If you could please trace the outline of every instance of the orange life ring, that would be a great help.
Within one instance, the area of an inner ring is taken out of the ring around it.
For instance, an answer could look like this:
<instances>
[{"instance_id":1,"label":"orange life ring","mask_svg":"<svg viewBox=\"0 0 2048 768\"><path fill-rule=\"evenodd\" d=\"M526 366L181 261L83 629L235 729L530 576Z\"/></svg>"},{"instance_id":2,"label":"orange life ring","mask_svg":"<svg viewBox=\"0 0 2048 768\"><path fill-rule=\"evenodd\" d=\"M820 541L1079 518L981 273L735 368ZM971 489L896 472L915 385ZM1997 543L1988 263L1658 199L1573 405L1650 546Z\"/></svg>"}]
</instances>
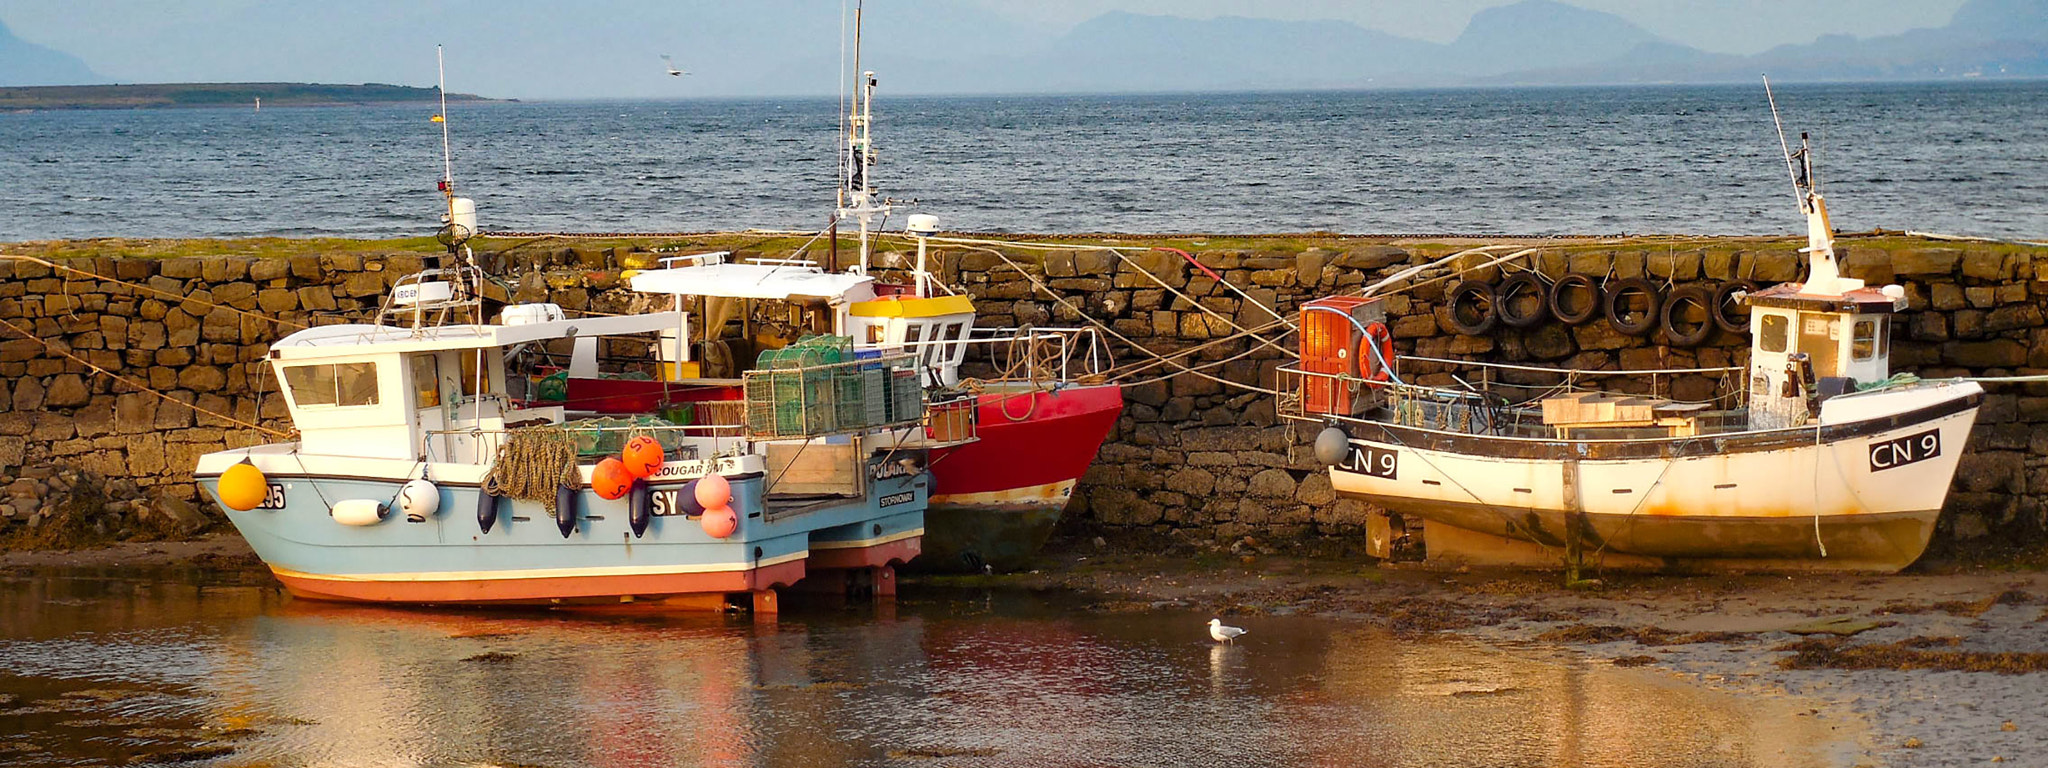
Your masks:
<instances>
[{"instance_id":1,"label":"orange life ring","mask_svg":"<svg viewBox=\"0 0 2048 768\"><path fill-rule=\"evenodd\" d=\"M1356 365L1361 370L1360 377L1370 382L1385 383L1392 378L1391 363L1394 359L1393 339L1390 331L1384 323L1376 322L1365 327L1356 358ZM1376 346L1379 354L1374 356L1368 346Z\"/></svg>"}]
</instances>

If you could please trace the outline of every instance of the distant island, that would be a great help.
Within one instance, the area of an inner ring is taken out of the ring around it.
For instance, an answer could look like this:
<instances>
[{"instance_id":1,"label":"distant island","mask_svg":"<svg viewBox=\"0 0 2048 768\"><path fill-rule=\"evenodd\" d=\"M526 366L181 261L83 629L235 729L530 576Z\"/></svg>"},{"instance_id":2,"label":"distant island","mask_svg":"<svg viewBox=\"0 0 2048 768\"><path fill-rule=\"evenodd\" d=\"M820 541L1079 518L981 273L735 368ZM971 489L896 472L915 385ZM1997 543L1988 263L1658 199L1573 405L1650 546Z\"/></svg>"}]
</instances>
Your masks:
<instances>
[{"instance_id":1,"label":"distant island","mask_svg":"<svg viewBox=\"0 0 2048 768\"><path fill-rule=\"evenodd\" d=\"M355 85L288 83L183 83L165 84L0 87L0 111L37 110L188 108L253 107L259 97L266 107L335 106L437 101L439 96L437 89L374 83ZM470 102L495 100L469 94L449 93L448 100Z\"/></svg>"}]
</instances>

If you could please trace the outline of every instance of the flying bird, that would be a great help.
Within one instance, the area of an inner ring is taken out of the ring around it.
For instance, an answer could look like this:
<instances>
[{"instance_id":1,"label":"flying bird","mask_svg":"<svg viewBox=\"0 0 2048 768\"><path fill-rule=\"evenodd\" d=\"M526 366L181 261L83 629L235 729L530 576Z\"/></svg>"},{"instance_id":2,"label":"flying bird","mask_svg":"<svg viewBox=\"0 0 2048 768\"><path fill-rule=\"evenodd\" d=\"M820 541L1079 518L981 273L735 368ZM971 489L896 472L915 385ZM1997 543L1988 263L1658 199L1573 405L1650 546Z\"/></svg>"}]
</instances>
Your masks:
<instances>
[{"instance_id":1,"label":"flying bird","mask_svg":"<svg viewBox=\"0 0 2048 768\"><path fill-rule=\"evenodd\" d=\"M674 65L670 55L664 54L660 56L666 65L666 73L671 76L680 77L690 73L677 69Z\"/></svg>"},{"instance_id":2,"label":"flying bird","mask_svg":"<svg viewBox=\"0 0 2048 768\"><path fill-rule=\"evenodd\" d=\"M1212 639L1218 642L1234 644L1236 638L1246 634L1247 630L1237 627L1222 625L1220 619L1211 619L1208 623L1209 633Z\"/></svg>"}]
</instances>

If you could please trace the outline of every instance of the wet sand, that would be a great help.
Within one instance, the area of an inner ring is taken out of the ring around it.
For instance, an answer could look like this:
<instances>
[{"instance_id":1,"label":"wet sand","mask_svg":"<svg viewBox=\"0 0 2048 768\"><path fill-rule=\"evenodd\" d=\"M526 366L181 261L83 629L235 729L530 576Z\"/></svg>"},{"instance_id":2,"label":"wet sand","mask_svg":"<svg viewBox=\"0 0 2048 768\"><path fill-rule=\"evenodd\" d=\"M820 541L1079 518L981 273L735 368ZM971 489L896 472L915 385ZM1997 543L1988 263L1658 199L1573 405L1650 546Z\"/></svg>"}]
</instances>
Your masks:
<instances>
[{"instance_id":1,"label":"wet sand","mask_svg":"<svg viewBox=\"0 0 2048 768\"><path fill-rule=\"evenodd\" d=\"M912 578L905 588L999 587L1078 592L1096 613L1198 610L1252 630L1247 645L1262 641L1261 623L1288 624L1318 617L1380 625L1399 633L1432 634L1498 646L1555 648L1646 674L1663 675L1791 709L1802 729L1825 729L1841 740L1834 762L1844 766L2030 765L2048 758L2048 684L2048 636L2048 573L1962 568L1889 576L1808 575L1656 576L1610 573L1595 587L1568 590L1555 573L1496 571L1451 572L1405 565L1375 565L1358 559L1132 553L1084 545L1048 557L1037 571L997 576ZM126 544L81 552L0 552L0 568L188 568L245 573L250 580L266 579L261 565L234 534L217 534L197 541Z\"/></svg>"},{"instance_id":2,"label":"wet sand","mask_svg":"<svg viewBox=\"0 0 2048 768\"><path fill-rule=\"evenodd\" d=\"M1498 645L1563 647L1592 659L1667 674L1738 695L1810 703L1798 716L1824 722L1846 738L1838 764L1852 766L2048 765L2048 572L1954 568L1887 576L1849 575L1655 576L1611 573L1597 586L1567 590L1556 573L1501 571L1453 572L1407 565L1361 564L1362 560L1224 556L1172 557L1099 550L1054 556L1033 573L933 581L1076 590L1100 596L1097 610L1205 609L1253 632L1269 617L1320 616L1377 623L1398 632L1441 633ZM1820 668L1788 668L1800 660ZM1951 671L1956 667L2000 671Z\"/></svg>"}]
</instances>

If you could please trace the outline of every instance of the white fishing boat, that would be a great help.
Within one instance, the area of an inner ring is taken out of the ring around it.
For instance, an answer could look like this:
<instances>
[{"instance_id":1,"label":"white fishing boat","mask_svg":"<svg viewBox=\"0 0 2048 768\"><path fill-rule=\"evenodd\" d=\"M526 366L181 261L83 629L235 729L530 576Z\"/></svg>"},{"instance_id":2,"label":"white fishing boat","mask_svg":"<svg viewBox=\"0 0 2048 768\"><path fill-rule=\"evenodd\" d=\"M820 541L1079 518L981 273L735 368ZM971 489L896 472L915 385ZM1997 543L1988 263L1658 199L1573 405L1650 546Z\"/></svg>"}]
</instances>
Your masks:
<instances>
[{"instance_id":1,"label":"white fishing boat","mask_svg":"<svg viewBox=\"0 0 2048 768\"><path fill-rule=\"evenodd\" d=\"M1598 372L1549 370L1562 389L1598 377L1631 374L1654 380L1689 374L1736 377L1735 403L1686 403L1658 397L1570 391L1515 404L1484 387L1426 387L1407 382L1402 368L1464 366L1468 382L1529 377L1546 369L1396 356L1387 331L1385 303L1374 297L1334 297L1309 303L1302 309L1300 359L1283 373L1282 410L1289 418L1324 425L1315 446L1338 494L1376 505L1391 514L1375 517L1373 549L1386 556L1402 518L1420 518L1429 559L1469 563L1670 568L1895 571L1914 563L1928 545L1984 394L1978 383L1893 378L1889 366L1891 315L1905 307L1903 287L1869 287L1839 274L1826 204L1812 182L1810 156L1802 149L1793 179L1808 226L1808 279L1747 294L1751 333L1748 365L1730 369Z\"/></svg>"}]
</instances>

